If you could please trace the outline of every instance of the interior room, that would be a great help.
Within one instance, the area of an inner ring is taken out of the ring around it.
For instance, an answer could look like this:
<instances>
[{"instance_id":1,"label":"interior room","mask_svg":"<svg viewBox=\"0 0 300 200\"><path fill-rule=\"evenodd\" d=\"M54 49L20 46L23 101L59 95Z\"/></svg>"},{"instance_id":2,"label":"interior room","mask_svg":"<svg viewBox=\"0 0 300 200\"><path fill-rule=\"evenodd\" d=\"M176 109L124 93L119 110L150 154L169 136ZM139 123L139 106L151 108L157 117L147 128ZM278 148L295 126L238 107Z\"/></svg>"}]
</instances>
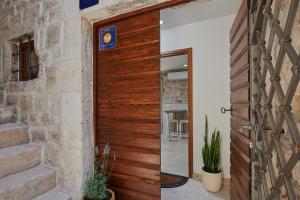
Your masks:
<instances>
[{"instance_id":1,"label":"interior room","mask_svg":"<svg viewBox=\"0 0 300 200\"><path fill-rule=\"evenodd\" d=\"M161 131L161 151L162 149L161 158L161 172L165 174L171 174L179 176L187 177L189 176L188 165L188 141L189 137L188 124L188 55L172 55L170 56L162 54L161 63Z\"/></svg>"},{"instance_id":2,"label":"interior room","mask_svg":"<svg viewBox=\"0 0 300 200\"><path fill-rule=\"evenodd\" d=\"M191 49L190 67L187 55L167 56L161 56L161 84L162 88L161 107L161 186L161 199L199 199L199 195L208 199L229 199L230 159L230 114L224 114L220 112L221 107L230 105L230 65L229 36L230 28L241 2L240 0L230 1L197 1L163 10L161 10L161 55L169 54L185 49ZM210 134L215 129L219 130L222 138L221 149L221 166L223 179L222 184L222 190L216 193L210 193L205 190L202 184L202 168L204 164L202 158L202 149L204 144L205 126L205 118L207 114ZM164 187L165 173L183 177L175 184ZM180 125L181 120L185 121L186 135L182 138ZM186 73L191 66L191 73ZM168 77L176 80L169 81Z\"/></svg>"}]
</instances>

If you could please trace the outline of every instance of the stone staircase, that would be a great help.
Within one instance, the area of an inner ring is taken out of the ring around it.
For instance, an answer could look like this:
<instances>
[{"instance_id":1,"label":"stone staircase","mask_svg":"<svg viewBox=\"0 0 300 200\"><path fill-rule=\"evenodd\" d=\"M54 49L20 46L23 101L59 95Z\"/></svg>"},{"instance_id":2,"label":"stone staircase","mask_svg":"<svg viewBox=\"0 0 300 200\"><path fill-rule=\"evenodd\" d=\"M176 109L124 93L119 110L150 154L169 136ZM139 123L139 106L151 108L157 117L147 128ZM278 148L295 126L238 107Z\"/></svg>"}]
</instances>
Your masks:
<instances>
[{"instance_id":1,"label":"stone staircase","mask_svg":"<svg viewBox=\"0 0 300 200\"><path fill-rule=\"evenodd\" d=\"M17 110L15 106L6 106L4 100L4 90L0 86L0 200L70 200L72 199L68 192L56 185L56 173L53 168L43 165L41 160L42 148L40 145L30 142L30 138L28 132L28 126L22 124L17 121Z\"/></svg>"}]
</instances>

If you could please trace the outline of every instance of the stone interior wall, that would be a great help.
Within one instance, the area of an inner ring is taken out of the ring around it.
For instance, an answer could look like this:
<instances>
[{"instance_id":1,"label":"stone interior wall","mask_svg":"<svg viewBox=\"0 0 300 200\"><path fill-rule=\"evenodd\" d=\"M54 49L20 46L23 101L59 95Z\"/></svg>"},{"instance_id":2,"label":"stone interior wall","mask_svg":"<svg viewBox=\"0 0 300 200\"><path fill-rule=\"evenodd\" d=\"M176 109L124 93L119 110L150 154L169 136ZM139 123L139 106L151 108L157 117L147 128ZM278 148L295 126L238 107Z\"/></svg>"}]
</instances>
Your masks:
<instances>
[{"instance_id":1,"label":"stone interior wall","mask_svg":"<svg viewBox=\"0 0 300 200\"><path fill-rule=\"evenodd\" d=\"M284 94L286 94L292 75L292 70L293 65L287 55L285 55L282 68L280 76L281 78L280 84L281 83ZM286 120L283 125L283 129L285 130L285 134L283 134L280 140L283 147L284 156L287 161L291 156L295 147L292 140L291 134L288 129ZM300 6L298 7L297 16L293 28L291 37L293 46L296 50L299 56L300 48ZM298 130L300 130L300 86L298 85L291 105L293 115L297 124ZM292 183L295 191L297 195L297 199L300 199L300 162L298 162L296 166L292 172ZM291 1L289 0L282 0L282 7L280 11L279 18L281 28L284 29L286 20L288 13ZM272 62L274 66L275 66L280 46L279 43L279 39L275 36L274 45L272 51ZM276 118L280 112L279 109L280 104L276 95L275 95L272 102L273 110L274 117ZM276 173L277 177L279 173L278 167L279 163L278 163L275 150L273 153L273 161L275 168L277 165ZM280 194L282 199L288 199L284 185ZM271 75L267 74L266 82L267 86L266 87L268 92L271 84L270 80L270 76ZM271 29L267 28L267 39ZM273 7L274 9L274 2ZM270 185L270 179L269 182Z\"/></svg>"},{"instance_id":2,"label":"stone interior wall","mask_svg":"<svg viewBox=\"0 0 300 200\"><path fill-rule=\"evenodd\" d=\"M168 80L167 75L167 73L163 73L162 76L162 97L163 103L188 103L188 81L186 80Z\"/></svg>"}]
</instances>

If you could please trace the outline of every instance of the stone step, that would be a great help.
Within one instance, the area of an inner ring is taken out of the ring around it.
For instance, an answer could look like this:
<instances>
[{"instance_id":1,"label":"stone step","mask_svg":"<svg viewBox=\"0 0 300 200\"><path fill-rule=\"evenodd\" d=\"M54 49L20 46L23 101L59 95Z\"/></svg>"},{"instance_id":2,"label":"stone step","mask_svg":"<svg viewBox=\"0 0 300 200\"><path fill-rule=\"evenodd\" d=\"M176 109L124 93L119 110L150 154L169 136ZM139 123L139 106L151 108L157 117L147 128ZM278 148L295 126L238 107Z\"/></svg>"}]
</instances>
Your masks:
<instances>
[{"instance_id":1,"label":"stone step","mask_svg":"<svg viewBox=\"0 0 300 200\"><path fill-rule=\"evenodd\" d=\"M17 120L17 110L15 106L7 106L1 105L0 108L0 124L13 123L15 123Z\"/></svg>"},{"instance_id":2,"label":"stone step","mask_svg":"<svg viewBox=\"0 0 300 200\"><path fill-rule=\"evenodd\" d=\"M43 194L40 196L34 199L35 200L73 200L73 199L69 193L64 189L60 187L57 187L48 192Z\"/></svg>"},{"instance_id":3,"label":"stone step","mask_svg":"<svg viewBox=\"0 0 300 200\"><path fill-rule=\"evenodd\" d=\"M27 131L28 127L22 124L12 123L13 124L8 124L0 125L0 148L4 148L18 145L23 144L25 144L29 142L29 136Z\"/></svg>"},{"instance_id":4,"label":"stone step","mask_svg":"<svg viewBox=\"0 0 300 200\"><path fill-rule=\"evenodd\" d=\"M0 199L11 200L31 200L52 189L56 186L56 174L54 170L50 168L46 167L40 165L36 167L13 175L7 176L1 179L0 180Z\"/></svg>"},{"instance_id":5,"label":"stone step","mask_svg":"<svg viewBox=\"0 0 300 200\"><path fill-rule=\"evenodd\" d=\"M5 148L0 149L0 178L26 170L36 166L40 164L41 162L41 148L39 145L31 144L26 144L24 145L17 146L13 147Z\"/></svg>"}]
</instances>

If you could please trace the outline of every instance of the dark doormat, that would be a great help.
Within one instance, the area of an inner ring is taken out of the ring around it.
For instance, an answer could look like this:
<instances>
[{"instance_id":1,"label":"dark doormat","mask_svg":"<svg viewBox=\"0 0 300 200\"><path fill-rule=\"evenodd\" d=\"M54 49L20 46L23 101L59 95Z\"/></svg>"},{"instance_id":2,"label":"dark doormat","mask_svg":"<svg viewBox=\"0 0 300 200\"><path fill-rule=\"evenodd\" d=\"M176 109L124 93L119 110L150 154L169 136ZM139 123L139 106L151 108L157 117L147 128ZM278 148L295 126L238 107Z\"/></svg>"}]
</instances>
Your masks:
<instances>
[{"instance_id":1,"label":"dark doormat","mask_svg":"<svg viewBox=\"0 0 300 200\"><path fill-rule=\"evenodd\" d=\"M190 178L182 176L170 174L162 172L161 173L161 188L170 188L179 187L187 183L189 179Z\"/></svg>"}]
</instances>

